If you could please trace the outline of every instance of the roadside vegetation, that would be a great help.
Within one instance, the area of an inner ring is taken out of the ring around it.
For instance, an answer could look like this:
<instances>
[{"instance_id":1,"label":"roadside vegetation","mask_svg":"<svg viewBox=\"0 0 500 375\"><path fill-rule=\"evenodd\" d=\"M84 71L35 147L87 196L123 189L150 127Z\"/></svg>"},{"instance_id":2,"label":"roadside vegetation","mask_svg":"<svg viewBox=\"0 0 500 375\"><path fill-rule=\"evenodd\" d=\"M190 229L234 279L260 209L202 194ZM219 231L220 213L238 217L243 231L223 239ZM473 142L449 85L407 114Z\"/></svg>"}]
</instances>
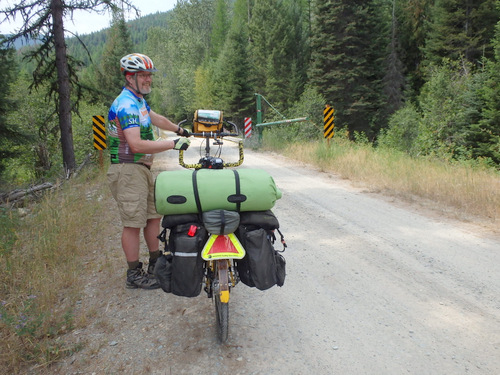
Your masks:
<instances>
[{"instance_id":1,"label":"roadside vegetation","mask_svg":"<svg viewBox=\"0 0 500 375\"><path fill-rule=\"evenodd\" d=\"M105 177L95 168L88 168L81 175L62 185L59 189L46 193L37 202L26 202L23 208L17 209L0 208L0 302L0 367L5 374L25 373L26 366L44 367L80 349L62 339L63 335L85 324L87 311L80 315L74 315L85 284L86 262L93 251L100 249L100 239L105 239L107 206L99 203L109 192L104 183Z\"/></svg>"},{"instance_id":2,"label":"roadside vegetation","mask_svg":"<svg viewBox=\"0 0 500 375\"><path fill-rule=\"evenodd\" d=\"M365 187L369 190L400 198L406 201L416 203L420 200L424 204L459 219L473 222L478 220L495 229L500 221L500 174L497 170L479 162L463 161L446 161L432 157L415 158L397 150L385 148L373 148L370 143L357 142L353 143L340 135L333 138L330 142L325 141L308 142L298 141L290 143L283 143L278 136L264 138L264 148L276 151L296 160L314 165L319 170L337 174L359 186Z\"/></svg>"}]
</instances>

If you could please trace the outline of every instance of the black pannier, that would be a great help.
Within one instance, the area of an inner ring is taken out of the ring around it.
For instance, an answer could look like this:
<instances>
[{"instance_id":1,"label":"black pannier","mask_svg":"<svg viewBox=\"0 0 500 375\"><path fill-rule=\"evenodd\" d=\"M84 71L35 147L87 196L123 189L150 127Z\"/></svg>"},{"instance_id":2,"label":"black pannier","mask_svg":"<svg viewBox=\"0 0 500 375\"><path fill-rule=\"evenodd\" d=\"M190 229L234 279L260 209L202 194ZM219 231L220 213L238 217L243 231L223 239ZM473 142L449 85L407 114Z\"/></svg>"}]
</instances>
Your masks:
<instances>
[{"instance_id":1,"label":"black pannier","mask_svg":"<svg viewBox=\"0 0 500 375\"><path fill-rule=\"evenodd\" d=\"M254 229L261 228L271 231L279 228L279 224L278 220L274 214L270 209L265 211L256 211L240 212L240 224L246 226L250 230Z\"/></svg>"},{"instance_id":2,"label":"black pannier","mask_svg":"<svg viewBox=\"0 0 500 375\"><path fill-rule=\"evenodd\" d=\"M171 283L172 293L179 296L192 297L198 296L201 292L203 276L203 260L200 254L203 247L208 237L206 229L200 225L187 223L179 225L171 229L169 240L169 247L173 255L172 264L172 276Z\"/></svg>"},{"instance_id":3,"label":"black pannier","mask_svg":"<svg viewBox=\"0 0 500 375\"><path fill-rule=\"evenodd\" d=\"M240 279L245 285L262 290L268 289L275 285L281 286L284 284L286 263L284 257L278 252L274 248L275 237L274 230L279 230L279 222L271 210L264 211L240 212L240 225L236 233L246 252L245 258L236 261L236 265ZM286 248L283 237L280 231L281 241Z\"/></svg>"},{"instance_id":4,"label":"black pannier","mask_svg":"<svg viewBox=\"0 0 500 375\"><path fill-rule=\"evenodd\" d=\"M154 274L161 287L163 291L167 293L171 293L171 285L172 263L172 256L169 252L168 254L164 254L159 257L156 262L154 270Z\"/></svg>"},{"instance_id":5,"label":"black pannier","mask_svg":"<svg viewBox=\"0 0 500 375\"><path fill-rule=\"evenodd\" d=\"M200 222L198 214L176 214L174 215L167 215L163 216L162 221L162 226L163 228L167 228L169 229L181 224L192 223L196 223Z\"/></svg>"},{"instance_id":6,"label":"black pannier","mask_svg":"<svg viewBox=\"0 0 500 375\"><path fill-rule=\"evenodd\" d=\"M201 291L203 278L203 263L200 253L208 238L207 232L203 225L197 221L192 221L198 217L188 217L188 215L174 215L179 217L175 218L173 215L163 217L162 225L164 229L159 239L165 242L165 254L160 257L157 262L155 268L155 273L162 288L166 292L171 292L176 295L187 297L195 297L199 295ZM166 230L171 224L168 241L166 241ZM190 222L181 223L187 220Z\"/></svg>"}]
</instances>

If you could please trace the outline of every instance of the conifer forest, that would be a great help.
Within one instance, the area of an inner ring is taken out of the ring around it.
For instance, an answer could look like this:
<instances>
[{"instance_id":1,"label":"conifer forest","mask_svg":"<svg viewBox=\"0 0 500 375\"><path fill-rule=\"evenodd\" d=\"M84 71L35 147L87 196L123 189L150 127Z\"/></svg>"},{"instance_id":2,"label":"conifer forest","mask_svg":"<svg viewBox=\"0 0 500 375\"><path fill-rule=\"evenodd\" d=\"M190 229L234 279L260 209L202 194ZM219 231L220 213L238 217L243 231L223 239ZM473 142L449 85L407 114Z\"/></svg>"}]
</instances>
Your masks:
<instances>
[{"instance_id":1,"label":"conifer forest","mask_svg":"<svg viewBox=\"0 0 500 375\"><path fill-rule=\"evenodd\" d=\"M190 117L200 108L223 110L225 117L242 126L245 117L256 117L256 93L266 98L263 115L265 122L287 118L307 117L307 121L281 128L284 142L317 142L323 139L323 108L327 104L334 108L336 136L400 151L415 157L431 156L445 160L476 162L497 170L500 163L500 0L179 0L173 10L125 21L122 1L112 1L113 21L101 31L79 36L64 34L65 54L69 75L69 106L62 101L61 80L55 78L59 43L48 27L59 21L56 13L52 13L35 33L25 28L22 35L30 39L30 43L13 43L10 35L1 36L0 61L0 175L2 182L19 183L42 180L60 173L64 168L73 169L92 151L91 118L97 114L107 116L108 107L124 85L119 69L119 59L128 53L139 52L151 57L157 68L153 91L147 99L153 109L177 122ZM39 3L53 10L104 2L53 0ZM13 12L1 5L0 20ZM67 112L67 123L65 127L60 117Z\"/></svg>"}]
</instances>

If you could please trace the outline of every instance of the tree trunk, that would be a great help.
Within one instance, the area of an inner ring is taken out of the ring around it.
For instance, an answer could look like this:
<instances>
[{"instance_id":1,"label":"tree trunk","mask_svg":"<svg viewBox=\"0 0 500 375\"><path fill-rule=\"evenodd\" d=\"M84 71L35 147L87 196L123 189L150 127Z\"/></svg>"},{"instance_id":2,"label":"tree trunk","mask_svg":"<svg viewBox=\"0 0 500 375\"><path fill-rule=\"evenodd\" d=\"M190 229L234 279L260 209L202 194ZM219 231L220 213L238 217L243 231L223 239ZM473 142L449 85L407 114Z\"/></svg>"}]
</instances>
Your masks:
<instances>
[{"instance_id":1,"label":"tree trunk","mask_svg":"<svg viewBox=\"0 0 500 375\"><path fill-rule=\"evenodd\" d=\"M63 14L63 0L51 0L51 11L53 19L53 32L55 44L56 66L58 79L59 109L59 123L61 134L61 142L63 158L63 162L66 174L69 177L74 170L76 166L73 144L73 140L71 120L71 89L69 75L68 62L64 35Z\"/></svg>"}]
</instances>

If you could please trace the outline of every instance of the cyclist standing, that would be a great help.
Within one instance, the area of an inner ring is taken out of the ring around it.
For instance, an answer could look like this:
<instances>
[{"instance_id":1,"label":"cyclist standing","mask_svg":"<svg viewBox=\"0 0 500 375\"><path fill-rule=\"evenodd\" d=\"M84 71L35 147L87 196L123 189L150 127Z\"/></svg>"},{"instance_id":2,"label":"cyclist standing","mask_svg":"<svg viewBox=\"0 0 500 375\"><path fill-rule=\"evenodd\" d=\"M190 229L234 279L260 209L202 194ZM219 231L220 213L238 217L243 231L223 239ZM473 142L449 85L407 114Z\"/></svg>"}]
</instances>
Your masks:
<instances>
[{"instance_id":1,"label":"cyclist standing","mask_svg":"<svg viewBox=\"0 0 500 375\"><path fill-rule=\"evenodd\" d=\"M156 213L154 201L154 179L150 169L153 162L153 154L172 149L183 150L189 148L189 140L185 138L155 141L152 125L164 130L171 131L188 138L191 133L151 110L144 97L151 92L153 74L156 70L151 59L143 54L134 53L124 56L119 62L125 78L125 86L110 108L108 116L108 132L111 161L107 176L112 195L117 203L123 227L121 239L122 246L128 265L126 284L127 288L155 289L161 287L153 275L154 265L160 254L158 237L161 216ZM139 260L141 227L149 252L149 265L146 273L142 268L142 264Z\"/></svg>"}]
</instances>

